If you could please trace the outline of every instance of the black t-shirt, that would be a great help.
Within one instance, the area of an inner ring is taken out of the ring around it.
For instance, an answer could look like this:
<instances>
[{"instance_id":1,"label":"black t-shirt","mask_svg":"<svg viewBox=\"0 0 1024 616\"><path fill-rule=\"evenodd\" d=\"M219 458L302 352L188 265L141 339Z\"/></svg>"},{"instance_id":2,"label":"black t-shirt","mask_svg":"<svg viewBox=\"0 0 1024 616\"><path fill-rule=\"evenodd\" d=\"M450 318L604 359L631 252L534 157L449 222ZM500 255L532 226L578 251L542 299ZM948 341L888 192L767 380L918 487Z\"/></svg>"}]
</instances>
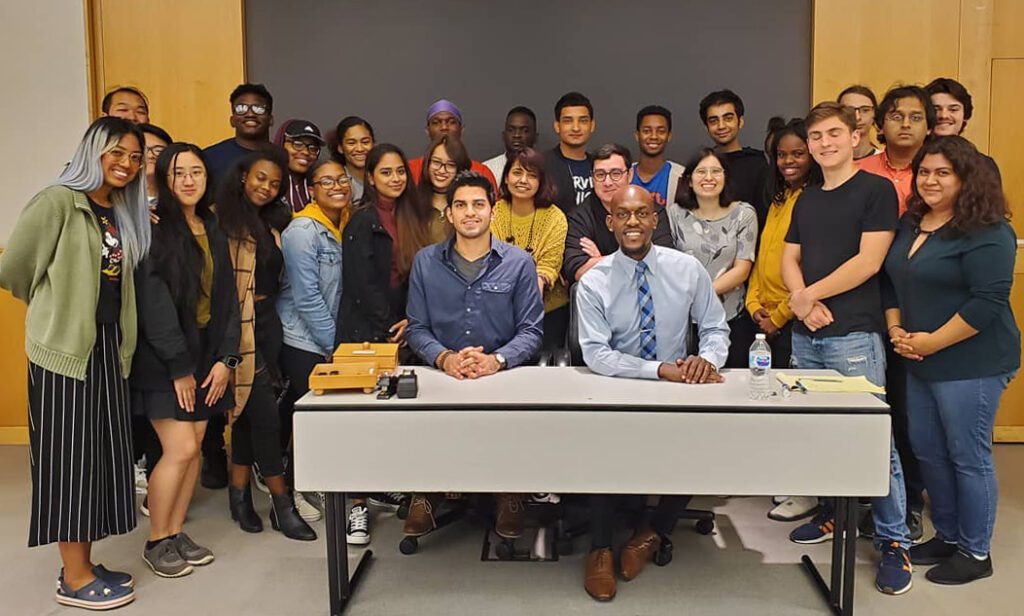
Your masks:
<instances>
[{"instance_id":1,"label":"black t-shirt","mask_svg":"<svg viewBox=\"0 0 1024 616\"><path fill-rule=\"evenodd\" d=\"M805 283L809 286L827 276L859 252L862 232L895 231L898 221L898 197L892 183L881 177L860 170L842 185L827 191L818 186L806 187L795 204L791 225L785 239L787 243L801 245L801 267ZM812 333L800 322L795 323L794 332L813 337L837 337L856 332L885 332L879 277L875 275L854 289L823 301L835 317L832 324Z\"/></svg>"},{"instance_id":2,"label":"black t-shirt","mask_svg":"<svg viewBox=\"0 0 1024 616\"><path fill-rule=\"evenodd\" d=\"M96 316L98 323L116 323L119 319L121 308L121 284L123 253L119 232L117 228L113 209L104 207L89 199L90 206L96 217L101 233L101 262L100 285Z\"/></svg>"},{"instance_id":3,"label":"black t-shirt","mask_svg":"<svg viewBox=\"0 0 1024 616\"><path fill-rule=\"evenodd\" d=\"M731 194L735 199L749 203L753 206L757 215L759 229L764 229L767 213L767 206L765 196L765 187L769 170L769 166L763 151L748 147L744 147L740 150L722 154L729 168L727 180Z\"/></svg>"}]
</instances>

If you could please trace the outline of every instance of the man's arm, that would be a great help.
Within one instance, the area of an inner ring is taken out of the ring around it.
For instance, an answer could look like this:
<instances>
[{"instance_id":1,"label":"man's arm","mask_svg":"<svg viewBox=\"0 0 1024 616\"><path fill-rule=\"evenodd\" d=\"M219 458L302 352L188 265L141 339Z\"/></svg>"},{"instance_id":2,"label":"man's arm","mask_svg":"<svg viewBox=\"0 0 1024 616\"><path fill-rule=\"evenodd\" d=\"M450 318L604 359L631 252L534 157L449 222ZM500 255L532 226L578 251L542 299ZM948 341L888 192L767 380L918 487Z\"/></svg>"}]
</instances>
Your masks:
<instances>
[{"instance_id":1,"label":"man's arm","mask_svg":"<svg viewBox=\"0 0 1024 616\"><path fill-rule=\"evenodd\" d=\"M543 319L544 315L543 302L537 283L537 274L532 259L526 258L520 270L512 296L514 316L516 327L515 335L505 344L494 351L500 353L506 360L509 368L520 365L536 355L540 348L543 340Z\"/></svg>"},{"instance_id":2,"label":"man's arm","mask_svg":"<svg viewBox=\"0 0 1024 616\"><path fill-rule=\"evenodd\" d=\"M434 335L430 325L429 305L426 293L425 269L426 251L422 251L416 256L410 276L406 313L408 321L405 338L411 349L427 363L434 366L438 356L447 349Z\"/></svg>"},{"instance_id":3,"label":"man's arm","mask_svg":"<svg viewBox=\"0 0 1024 616\"><path fill-rule=\"evenodd\" d=\"M646 360L612 349L610 344L611 336L611 327L605 313L605 305L600 293L589 285L587 281L580 281L576 296L579 328L579 341L585 363L594 372L602 375L632 378L658 379L660 362L653 360Z\"/></svg>"},{"instance_id":4,"label":"man's arm","mask_svg":"<svg viewBox=\"0 0 1024 616\"><path fill-rule=\"evenodd\" d=\"M697 283L691 303L690 310L690 316L697 325L698 329L699 347L698 355L711 363L717 368L723 367L728 357L730 338L730 332L722 304L714 290L710 276L703 267L695 267Z\"/></svg>"},{"instance_id":5,"label":"man's arm","mask_svg":"<svg viewBox=\"0 0 1024 616\"><path fill-rule=\"evenodd\" d=\"M585 272L591 268L600 259L594 259L583 250L581 244L581 239L585 237L592 237L594 232L590 229L589 218L585 203L573 209L567 216L567 227L562 266L563 277L571 284L579 280Z\"/></svg>"},{"instance_id":6,"label":"man's arm","mask_svg":"<svg viewBox=\"0 0 1024 616\"><path fill-rule=\"evenodd\" d=\"M895 235L895 231L872 231L861 234L859 252L841 265L829 275L799 291L794 290L793 294L797 299L811 304L846 292L858 287L880 271Z\"/></svg>"}]
</instances>

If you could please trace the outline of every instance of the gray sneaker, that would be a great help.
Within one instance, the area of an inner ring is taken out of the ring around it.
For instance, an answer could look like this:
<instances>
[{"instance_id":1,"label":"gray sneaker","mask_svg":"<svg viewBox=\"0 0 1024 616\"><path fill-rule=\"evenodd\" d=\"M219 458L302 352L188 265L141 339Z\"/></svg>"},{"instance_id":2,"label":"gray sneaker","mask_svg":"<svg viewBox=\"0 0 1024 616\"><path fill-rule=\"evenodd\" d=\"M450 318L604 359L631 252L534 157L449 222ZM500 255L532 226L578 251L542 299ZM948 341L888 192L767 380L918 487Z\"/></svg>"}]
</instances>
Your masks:
<instances>
[{"instance_id":1,"label":"gray sneaker","mask_svg":"<svg viewBox=\"0 0 1024 616\"><path fill-rule=\"evenodd\" d=\"M198 566L206 565L214 561L215 557L211 550L197 544L184 532L179 532L175 540L177 550L180 555L189 565Z\"/></svg>"},{"instance_id":2,"label":"gray sneaker","mask_svg":"<svg viewBox=\"0 0 1024 616\"><path fill-rule=\"evenodd\" d=\"M175 540L168 538L161 541L154 547L144 551L143 558L156 575L168 578L178 578L192 573L193 567L179 554Z\"/></svg>"}]
</instances>

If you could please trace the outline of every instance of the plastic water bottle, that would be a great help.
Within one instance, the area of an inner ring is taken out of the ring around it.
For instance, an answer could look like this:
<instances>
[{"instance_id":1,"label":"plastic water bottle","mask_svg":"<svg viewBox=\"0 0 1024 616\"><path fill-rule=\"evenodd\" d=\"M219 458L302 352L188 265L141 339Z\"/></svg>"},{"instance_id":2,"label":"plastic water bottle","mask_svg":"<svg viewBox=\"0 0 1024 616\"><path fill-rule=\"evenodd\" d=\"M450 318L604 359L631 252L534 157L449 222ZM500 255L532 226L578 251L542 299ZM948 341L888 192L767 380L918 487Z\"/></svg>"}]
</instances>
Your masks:
<instances>
[{"instance_id":1,"label":"plastic water bottle","mask_svg":"<svg viewBox=\"0 0 1024 616\"><path fill-rule=\"evenodd\" d=\"M771 349L766 340L765 334L757 333L754 342L750 347L748 356L750 372L749 387L749 399L759 400L768 399L771 395L770 371L771 365Z\"/></svg>"}]
</instances>

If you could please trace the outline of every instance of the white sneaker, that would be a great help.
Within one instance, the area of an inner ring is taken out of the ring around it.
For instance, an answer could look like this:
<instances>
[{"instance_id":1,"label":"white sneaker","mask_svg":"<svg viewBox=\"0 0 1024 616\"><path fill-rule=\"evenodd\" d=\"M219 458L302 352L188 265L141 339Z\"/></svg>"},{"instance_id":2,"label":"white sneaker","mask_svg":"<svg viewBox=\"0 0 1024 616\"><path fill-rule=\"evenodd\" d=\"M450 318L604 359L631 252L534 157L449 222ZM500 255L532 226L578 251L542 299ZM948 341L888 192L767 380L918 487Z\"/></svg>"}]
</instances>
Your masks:
<instances>
[{"instance_id":1,"label":"white sneaker","mask_svg":"<svg viewBox=\"0 0 1024 616\"><path fill-rule=\"evenodd\" d=\"M789 496L773 496L771 499L773 505L779 505L781 504L790 498Z\"/></svg>"},{"instance_id":2,"label":"white sneaker","mask_svg":"<svg viewBox=\"0 0 1024 616\"><path fill-rule=\"evenodd\" d=\"M776 521L785 522L793 521L808 517L814 514L818 508L819 502L817 497L810 497L803 496L799 497L791 497L775 507L768 514L768 518Z\"/></svg>"},{"instance_id":3,"label":"white sneaker","mask_svg":"<svg viewBox=\"0 0 1024 616\"><path fill-rule=\"evenodd\" d=\"M346 531L346 537L348 544L365 545L370 542L369 523L368 509L366 505L353 505L350 511Z\"/></svg>"},{"instance_id":4,"label":"white sneaker","mask_svg":"<svg viewBox=\"0 0 1024 616\"><path fill-rule=\"evenodd\" d=\"M148 505L148 494L141 502L139 506L139 513L146 517L150 517L150 511Z\"/></svg>"},{"instance_id":5,"label":"white sneaker","mask_svg":"<svg viewBox=\"0 0 1024 616\"><path fill-rule=\"evenodd\" d=\"M293 491L293 498L296 509L302 519L308 523L320 520L323 514L314 506L306 500L302 493L298 491Z\"/></svg>"},{"instance_id":6,"label":"white sneaker","mask_svg":"<svg viewBox=\"0 0 1024 616\"><path fill-rule=\"evenodd\" d=\"M145 471L145 462L143 458L142 466L138 462L134 466L134 481L136 494L146 494L148 491L148 482Z\"/></svg>"}]
</instances>

